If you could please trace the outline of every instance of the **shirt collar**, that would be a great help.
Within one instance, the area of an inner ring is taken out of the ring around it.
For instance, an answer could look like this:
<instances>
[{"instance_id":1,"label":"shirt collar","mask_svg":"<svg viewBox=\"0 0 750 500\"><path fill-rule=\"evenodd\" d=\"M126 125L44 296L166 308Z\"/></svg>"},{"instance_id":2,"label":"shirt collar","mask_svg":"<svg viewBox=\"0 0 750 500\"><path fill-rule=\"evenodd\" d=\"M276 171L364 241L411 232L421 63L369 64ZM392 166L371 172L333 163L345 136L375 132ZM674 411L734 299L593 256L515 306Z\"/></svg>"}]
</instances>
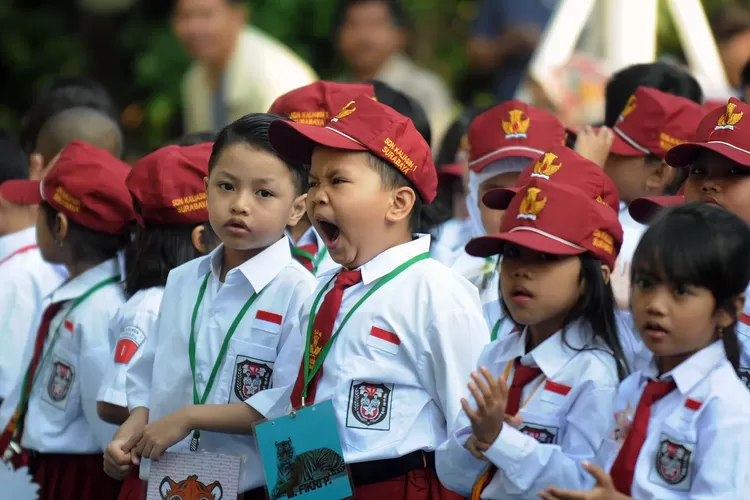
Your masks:
<instances>
[{"instance_id":1,"label":"shirt collar","mask_svg":"<svg viewBox=\"0 0 750 500\"><path fill-rule=\"evenodd\" d=\"M1 259L26 246L36 244L36 239L35 226L31 226L16 232L0 236L0 259Z\"/></svg>"},{"instance_id":2,"label":"shirt collar","mask_svg":"<svg viewBox=\"0 0 750 500\"><path fill-rule=\"evenodd\" d=\"M563 339L563 330L558 331L533 349L528 354L524 355L528 332L528 326L519 337L517 355L522 357L523 364L527 365L531 363L539 367L547 378L554 378L567 363L583 349L588 345L583 335L583 324L580 320L572 323L564 329L565 334Z\"/></svg>"},{"instance_id":3,"label":"shirt collar","mask_svg":"<svg viewBox=\"0 0 750 500\"><path fill-rule=\"evenodd\" d=\"M120 277L119 263L117 257L107 260L64 283L49 295L50 303L58 303L77 298L82 295L92 287L109 278L116 277Z\"/></svg>"},{"instance_id":4,"label":"shirt collar","mask_svg":"<svg viewBox=\"0 0 750 500\"><path fill-rule=\"evenodd\" d=\"M659 377L659 380L673 379L675 382L679 391L684 395L688 393L702 380L719 364L727 358L723 343L723 341L719 340L695 353L689 358L669 372ZM648 373L642 374L646 378L656 378L657 371L656 358L654 358L651 363L650 368Z\"/></svg>"},{"instance_id":5,"label":"shirt collar","mask_svg":"<svg viewBox=\"0 0 750 500\"><path fill-rule=\"evenodd\" d=\"M265 249L255 256L249 259L236 268L229 271L226 276L225 282L236 279L235 276L243 276L250 284L255 292L259 292L275 278L287 264L293 260L290 249L290 241L285 235L275 243ZM223 262L224 246L222 243L200 262L198 266L198 276L201 277L210 271L218 278L221 273L221 269Z\"/></svg>"}]
</instances>

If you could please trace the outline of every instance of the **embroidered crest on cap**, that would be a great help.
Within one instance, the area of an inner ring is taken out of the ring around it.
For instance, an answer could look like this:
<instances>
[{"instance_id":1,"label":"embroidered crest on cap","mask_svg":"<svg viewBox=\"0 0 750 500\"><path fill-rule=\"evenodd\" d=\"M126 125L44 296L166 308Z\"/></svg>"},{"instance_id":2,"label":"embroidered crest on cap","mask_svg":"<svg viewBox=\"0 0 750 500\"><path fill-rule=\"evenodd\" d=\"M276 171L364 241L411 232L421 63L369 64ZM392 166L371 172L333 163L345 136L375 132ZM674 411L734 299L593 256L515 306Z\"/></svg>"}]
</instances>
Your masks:
<instances>
[{"instance_id":1,"label":"embroidered crest on cap","mask_svg":"<svg viewBox=\"0 0 750 500\"><path fill-rule=\"evenodd\" d=\"M178 214L183 214L207 208L207 196L205 192L197 194L175 199L171 201L173 207L176 208Z\"/></svg>"},{"instance_id":2,"label":"embroidered crest on cap","mask_svg":"<svg viewBox=\"0 0 750 500\"><path fill-rule=\"evenodd\" d=\"M289 118L296 123L319 126L324 126L330 114L326 111L294 111L289 114Z\"/></svg>"},{"instance_id":3,"label":"embroidered crest on cap","mask_svg":"<svg viewBox=\"0 0 750 500\"><path fill-rule=\"evenodd\" d=\"M737 104L729 102L727 105L725 113L720 117L714 130L734 130L734 126L743 118L744 112L734 112Z\"/></svg>"},{"instance_id":4,"label":"embroidered crest on cap","mask_svg":"<svg viewBox=\"0 0 750 500\"><path fill-rule=\"evenodd\" d=\"M593 246L601 249L607 253L611 255L614 250L614 241L613 236L606 232L598 229L593 232L593 239L592 244Z\"/></svg>"},{"instance_id":5,"label":"embroidered crest on cap","mask_svg":"<svg viewBox=\"0 0 750 500\"><path fill-rule=\"evenodd\" d=\"M82 205L81 201L71 195L65 190L61 187L57 187L53 197L54 201L63 206L67 210L73 213L79 213Z\"/></svg>"},{"instance_id":6,"label":"embroidered crest on cap","mask_svg":"<svg viewBox=\"0 0 750 500\"><path fill-rule=\"evenodd\" d=\"M623 120L636 109L637 103L637 99L635 95L632 95L627 102L625 106L618 119L619 121Z\"/></svg>"},{"instance_id":7,"label":"embroidered crest on cap","mask_svg":"<svg viewBox=\"0 0 750 500\"><path fill-rule=\"evenodd\" d=\"M356 111L356 107L354 106L355 102L352 100L345 105L342 109L330 122L336 122L341 119L350 115Z\"/></svg>"},{"instance_id":8,"label":"embroidered crest on cap","mask_svg":"<svg viewBox=\"0 0 750 500\"><path fill-rule=\"evenodd\" d=\"M523 219L536 220L538 215L547 203L547 198L540 200L537 199L542 190L538 188L532 187L528 188L526 196L521 203L519 207L519 212L516 219Z\"/></svg>"},{"instance_id":9,"label":"embroidered crest on cap","mask_svg":"<svg viewBox=\"0 0 750 500\"><path fill-rule=\"evenodd\" d=\"M526 139L531 120L522 110L511 110L509 113L509 121L502 120L502 126L506 139Z\"/></svg>"},{"instance_id":10,"label":"embroidered crest on cap","mask_svg":"<svg viewBox=\"0 0 750 500\"><path fill-rule=\"evenodd\" d=\"M548 180L553 175L563 166L561 162L554 163L559 157L553 153L545 153L544 157L536 162L533 168L533 172L530 177L539 177Z\"/></svg>"}]
</instances>

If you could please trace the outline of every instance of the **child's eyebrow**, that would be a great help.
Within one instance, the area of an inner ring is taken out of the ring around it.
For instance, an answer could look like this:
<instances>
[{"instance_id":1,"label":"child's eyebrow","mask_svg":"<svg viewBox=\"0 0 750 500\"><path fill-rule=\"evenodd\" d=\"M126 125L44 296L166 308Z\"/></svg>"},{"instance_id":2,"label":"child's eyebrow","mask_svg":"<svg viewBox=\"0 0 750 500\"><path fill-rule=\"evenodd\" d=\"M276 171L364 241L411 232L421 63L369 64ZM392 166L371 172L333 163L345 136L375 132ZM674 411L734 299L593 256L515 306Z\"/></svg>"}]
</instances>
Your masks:
<instances>
[{"instance_id":1,"label":"child's eyebrow","mask_svg":"<svg viewBox=\"0 0 750 500\"><path fill-rule=\"evenodd\" d=\"M225 171L219 171L218 173L217 171L217 175L223 176L227 178L231 181L235 182L239 179L237 177L230 173Z\"/></svg>"},{"instance_id":2,"label":"child's eyebrow","mask_svg":"<svg viewBox=\"0 0 750 500\"><path fill-rule=\"evenodd\" d=\"M265 178L254 179L254 183L261 185L265 185L274 184L276 183L276 179L269 177Z\"/></svg>"}]
</instances>

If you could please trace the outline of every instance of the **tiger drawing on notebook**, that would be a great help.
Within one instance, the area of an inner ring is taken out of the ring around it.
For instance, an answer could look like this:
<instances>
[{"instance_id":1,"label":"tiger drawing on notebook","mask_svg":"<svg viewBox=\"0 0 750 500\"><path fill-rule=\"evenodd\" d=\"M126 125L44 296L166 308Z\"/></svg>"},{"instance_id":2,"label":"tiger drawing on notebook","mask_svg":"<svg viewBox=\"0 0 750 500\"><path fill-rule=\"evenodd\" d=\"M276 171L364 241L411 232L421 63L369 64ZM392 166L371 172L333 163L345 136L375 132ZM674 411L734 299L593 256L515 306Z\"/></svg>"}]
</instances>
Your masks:
<instances>
[{"instance_id":1,"label":"tiger drawing on notebook","mask_svg":"<svg viewBox=\"0 0 750 500\"><path fill-rule=\"evenodd\" d=\"M292 439L276 442L278 468L277 469L277 481L270 498L275 500L284 496L291 499L295 494L295 488L308 482L320 480L346 473L346 465L342 457L334 451L328 448L318 448L295 455Z\"/></svg>"},{"instance_id":2,"label":"tiger drawing on notebook","mask_svg":"<svg viewBox=\"0 0 750 500\"><path fill-rule=\"evenodd\" d=\"M223 496L223 489L219 481L215 481L207 485L199 481L197 475L191 475L186 479L177 483L167 476L163 478L159 488L160 495L163 500L221 500Z\"/></svg>"}]
</instances>

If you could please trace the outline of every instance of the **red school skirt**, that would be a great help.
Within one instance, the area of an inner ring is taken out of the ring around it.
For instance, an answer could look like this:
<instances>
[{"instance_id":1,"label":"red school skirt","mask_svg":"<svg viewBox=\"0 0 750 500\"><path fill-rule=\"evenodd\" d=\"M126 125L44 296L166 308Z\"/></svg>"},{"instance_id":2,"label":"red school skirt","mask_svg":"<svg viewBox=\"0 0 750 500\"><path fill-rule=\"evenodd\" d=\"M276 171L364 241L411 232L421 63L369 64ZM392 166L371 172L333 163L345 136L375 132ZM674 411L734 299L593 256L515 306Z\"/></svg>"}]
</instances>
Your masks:
<instances>
[{"instance_id":1,"label":"red school skirt","mask_svg":"<svg viewBox=\"0 0 750 500\"><path fill-rule=\"evenodd\" d=\"M40 486L39 500L116 500L118 496L122 483L107 476L103 470L103 454L31 454L29 458L29 466L34 482Z\"/></svg>"},{"instance_id":2,"label":"red school skirt","mask_svg":"<svg viewBox=\"0 0 750 500\"><path fill-rule=\"evenodd\" d=\"M119 500L145 500L147 483L139 478L139 466L133 466L130 473L123 482L118 499Z\"/></svg>"},{"instance_id":3,"label":"red school skirt","mask_svg":"<svg viewBox=\"0 0 750 500\"><path fill-rule=\"evenodd\" d=\"M439 481L436 473L433 467L409 472L401 476L381 482L355 487L354 491L356 500L463 500L464 497L445 488Z\"/></svg>"}]
</instances>

